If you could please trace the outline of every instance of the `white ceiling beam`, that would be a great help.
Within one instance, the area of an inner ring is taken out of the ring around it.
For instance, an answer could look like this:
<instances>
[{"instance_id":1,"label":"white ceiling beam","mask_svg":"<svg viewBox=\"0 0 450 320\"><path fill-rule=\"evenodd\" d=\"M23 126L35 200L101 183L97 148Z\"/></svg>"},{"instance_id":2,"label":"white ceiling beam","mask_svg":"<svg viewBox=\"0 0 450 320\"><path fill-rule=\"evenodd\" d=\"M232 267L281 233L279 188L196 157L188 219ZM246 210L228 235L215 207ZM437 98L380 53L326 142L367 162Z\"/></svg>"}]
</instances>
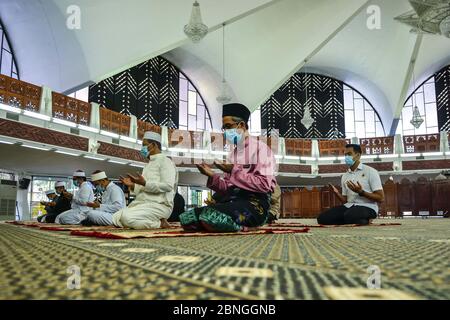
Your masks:
<instances>
[{"instance_id":1,"label":"white ceiling beam","mask_svg":"<svg viewBox=\"0 0 450 320\"><path fill-rule=\"evenodd\" d=\"M185 39L173 43L168 46L159 49L149 54L134 60L132 62L105 74L93 80L93 83L97 83L115 75L147 61L151 59L164 54L168 52L191 42L189 38L185 37ZM259 11L271 6L278 2L282 1L284 0L272 0L259 6L253 8L240 14L217 24L211 27L208 27L208 33L206 37L213 32L221 28L224 24L228 25L240 20ZM182 22L179 27L182 28Z\"/></svg>"},{"instance_id":2,"label":"white ceiling beam","mask_svg":"<svg viewBox=\"0 0 450 320\"><path fill-rule=\"evenodd\" d=\"M304 58L302 62L298 65L280 81L269 91L257 105L260 106L277 90L297 72L302 68L323 48L356 17L360 14L363 9L367 7L372 0L368 0L360 7L350 16L336 29L309 54Z\"/></svg>"},{"instance_id":3,"label":"white ceiling beam","mask_svg":"<svg viewBox=\"0 0 450 320\"><path fill-rule=\"evenodd\" d=\"M390 134L394 134L403 108L405 103L411 82L418 55L419 55L420 50L423 38L423 33L418 33L416 39L415 44L413 50L411 54L410 62L404 78L403 84L395 109L394 116L394 120L391 127Z\"/></svg>"}]
</instances>

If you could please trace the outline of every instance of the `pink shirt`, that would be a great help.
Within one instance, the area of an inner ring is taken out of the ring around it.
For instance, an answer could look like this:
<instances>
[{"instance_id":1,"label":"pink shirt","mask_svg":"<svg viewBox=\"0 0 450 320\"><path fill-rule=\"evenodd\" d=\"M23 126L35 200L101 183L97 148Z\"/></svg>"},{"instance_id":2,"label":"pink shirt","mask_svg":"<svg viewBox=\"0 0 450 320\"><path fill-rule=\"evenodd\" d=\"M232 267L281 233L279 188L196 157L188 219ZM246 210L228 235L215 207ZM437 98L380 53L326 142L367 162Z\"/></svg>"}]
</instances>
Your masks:
<instances>
[{"instance_id":1,"label":"pink shirt","mask_svg":"<svg viewBox=\"0 0 450 320\"><path fill-rule=\"evenodd\" d=\"M227 157L227 162L235 164L231 173L225 173L223 177L218 174L214 174L214 176L208 179L207 187L219 193L224 193L231 188L235 187L252 192L261 193L272 193L276 185L276 180L274 175L276 162L271 149L264 142L260 141L254 137L249 136L243 145L234 148Z\"/></svg>"}]
</instances>

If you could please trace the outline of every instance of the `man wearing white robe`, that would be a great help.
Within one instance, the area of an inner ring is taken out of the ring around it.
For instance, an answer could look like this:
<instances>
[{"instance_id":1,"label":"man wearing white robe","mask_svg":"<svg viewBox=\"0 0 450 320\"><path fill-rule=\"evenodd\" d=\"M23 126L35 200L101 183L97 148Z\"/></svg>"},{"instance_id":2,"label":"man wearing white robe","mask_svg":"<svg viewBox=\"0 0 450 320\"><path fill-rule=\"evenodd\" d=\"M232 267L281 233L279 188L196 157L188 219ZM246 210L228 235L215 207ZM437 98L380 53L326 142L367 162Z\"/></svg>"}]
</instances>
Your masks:
<instances>
[{"instance_id":1,"label":"man wearing white robe","mask_svg":"<svg viewBox=\"0 0 450 320\"><path fill-rule=\"evenodd\" d=\"M170 216L173 209L174 201L174 196L176 192L178 180L178 175L176 167L172 160L161 153L161 138L160 134L152 132L145 132L141 153L145 158L149 158L149 162L144 168L142 174L134 176L130 174L126 177L121 177L121 181L131 189L136 195L135 200L126 208L117 212L113 216L113 224L118 227L125 227L137 229L163 228L168 226L167 220Z\"/></svg>"},{"instance_id":2,"label":"man wearing white robe","mask_svg":"<svg viewBox=\"0 0 450 320\"><path fill-rule=\"evenodd\" d=\"M66 211L62 213L56 217L55 223L60 224L81 224L79 223L87 218L87 212L92 209L86 205L89 202L94 202L94 195L92 185L86 181L86 177L85 172L79 170L73 173L73 181L75 186L79 187L78 191L73 194L66 192L65 191L64 196L71 199L71 210Z\"/></svg>"},{"instance_id":3,"label":"man wearing white robe","mask_svg":"<svg viewBox=\"0 0 450 320\"><path fill-rule=\"evenodd\" d=\"M113 225L112 217L114 213L126 207L126 202L124 193L122 189L114 183L109 180L105 172L97 170L91 175L91 181L99 192L102 192L101 203L97 202L88 202L86 205L92 209L87 214L87 220L82 224L107 226L108 225Z\"/></svg>"}]
</instances>

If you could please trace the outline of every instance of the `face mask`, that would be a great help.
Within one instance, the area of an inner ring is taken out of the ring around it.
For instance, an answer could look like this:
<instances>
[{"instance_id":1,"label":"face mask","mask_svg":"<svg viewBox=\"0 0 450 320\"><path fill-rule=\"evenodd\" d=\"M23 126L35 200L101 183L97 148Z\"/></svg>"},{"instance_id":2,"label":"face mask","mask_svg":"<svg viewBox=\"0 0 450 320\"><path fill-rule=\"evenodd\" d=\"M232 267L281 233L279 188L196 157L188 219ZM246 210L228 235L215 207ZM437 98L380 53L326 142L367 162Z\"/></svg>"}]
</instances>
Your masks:
<instances>
[{"instance_id":1,"label":"face mask","mask_svg":"<svg viewBox=\"0 0 450 320\"><path fill-rule=\"evenodd\" d=\"M99 193L103 193L105 190L105 188L103 186L99 185L98 186L97 184L96 189Z\"/></svg>"},{"instance_id":2,"label":"face mask","mask_svg":"<svg viewBox=\"0 0 450 320\"><path fill-rule=\"evenodd\" d=\"M141 155L145 158L148 158L149 154L148 147L146 146L142 146L142 147L140 151Z\"/></svg>"},{"instance_id":3,"label":"face mask","mask_svg":"<svg viewBox=\"0 0 450 320\"><path fill-rule=\"evenodd\" d=\"M239 133L237 128L232 128L234 129L229 129L225 130L224 134L225 138L229 143L234 144L239 144L242 140L242 133Z\"/></svg>"},{"instance_id":4,"label":"face mask","mask_svg":"<svg viewBox=\"0 0 450 320\"><path fill-rule=\"evenodd\" d=\"M79 187L80 185L79 181L77 180L73 180L73 182L74 186Z\"/></svg>"},{"instance_id":5,"label":"face mask","mask_svg":"<svg viewBox=\"0 0 450 320\"><path fill-rule=\"evenodd\" d=\"M352 156L346 155L345 158L345 162L347 166L351 167L355 164L355 160L353 160Z\"/></svg>"}]
</instances>

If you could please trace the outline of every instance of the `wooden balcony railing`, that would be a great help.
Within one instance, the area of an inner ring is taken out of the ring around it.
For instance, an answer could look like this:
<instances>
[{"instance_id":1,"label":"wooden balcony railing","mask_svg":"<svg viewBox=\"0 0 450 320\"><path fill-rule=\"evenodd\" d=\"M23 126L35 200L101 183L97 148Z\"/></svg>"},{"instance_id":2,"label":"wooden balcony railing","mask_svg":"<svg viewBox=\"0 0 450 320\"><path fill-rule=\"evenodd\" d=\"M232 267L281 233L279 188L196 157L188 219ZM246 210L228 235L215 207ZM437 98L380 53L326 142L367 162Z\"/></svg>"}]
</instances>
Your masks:
<instances>
[{"instance_id":1,"label":"wooden balcony railing","mask_svg":"<svg viewBox=\"0 0 450 320\"><path fill-rule=\"evenodd\" d=\"M311 156L311 151L312 143L311 139L291 139L287 138L286 137L285 142L286 155L293 156Z\"/></svg>"},{"instance_id":2,"label":"wooden balcony railing","mask_svg":"<svg viewBox=\"0 0 450 320\"><path fill-rule=\"evenodd\" d=\"M161 134L161 127L142 120L138 120L137 122L138 132L138 139L141 140L142 140L143 137L145 132L148 131L156 132Z\"/></svg>"},{"instance_id":3,"label":"wooden balcony railing","mask_svg":"<svg viewBox=\"0 0 450 320\"><path fill-rule=\"evenodd\" d=\"M338 140L319 140L319 146L320 156L324 157L339 156L343 156L345 153L345 146L350 143L350 140L346 139L342 139Z\"/></svg>"},{"instance_id":4,"label":"wooden balcony railing","mask_svg":"<svg viewBox=\"0 0 450 320\"><path fill-rule=\"evenodd\" d=\"M52 92L52 116L59 119L68 121L87 126L89 126L90 122L91 106L89 103L69 97L59 93Z\"/></svg>"},{"instance_id":5,"label":"wooden balcony railing","mask_svg":"<svg viewBox=\"0 0 450 320\"><path fill-rule=\"evenodd\" d=\"M173 129L169 129L169 147L172 148L191 149L195 149L199 150L203 149L203 132L197 131L190 131Z\"/></svg>"},{"instance_id":6,"label":"wooden balcony railing","mask_svg":"<svg viewBox=\"0 0 450 320\"><path fill-rule=\"evenodd\" d=\"M226 142L222 133L211 132L211 151L224 151Z\"/></svg>"},{"instance_id":7,"label":"wooden balcony railing","mask_svg":"<svg viewBox=\"0 0 450 320\"><path fill-rule=\"evenodd\" d=\"M408 136L404 136L403 139L405 151L407 153L415 153L438 152L440 149L440 134L435 134Z\"/></svg>"},{"instance_id":8,"label":"wooden balcony railing","mask_svg":"<svg viewBox=\"0 0 450 320\"><path fill-rule=\"evenodd\" d=\"M6 76L0 74L0 103L26 110L40 112L41 95L43 91L41 87ZM52 117L87 126L91 125L91 107L90 103L75 99L52 91ZM131 117L102 107L100 111L100 129L125 136L130 136ZM440 134L430 134L428 135L404 136L403 141L406 153L423 153L440 151ZM394 137L380 137L376 138L359 139L365 155L394 154ZM351 142L347 138L338 140L318 140L320 157L344 156L345 145ZM311 156L312 139L295 139L285 138L286 155L301 156ZM199 149L203 147L203 133L185 131L186 133L176 134L192 138L190 145L183 148ZM137 137L141 140L146 131L151 131L161 133L161 127L138 119L137 124ZM211 133L211 151L224 151L225 143L222 133ZM271 146L272 139L260 136L258 140L265 141L272 150L278 150L278 146ZM180 144L180 138L172 141L168 144L174 146ZM170 129L170 136L175 131ZM450 147L450 131L448 135Z\"/></svg>"},{"instance_id":9,"label":"wooden balcony railing","mask_svg":"<svg viewBox=\"0 0 450 320\"><path fill-rule=\"evenodd\" d=\"M131 119L129 116L101 107L100 110L100 126L101 130L103 130L120 135L129 136L130 130L130 123Z\"/></svg>"},{"instance_id":10,"label":"wooden balcony railing","mask_svg":"<svg viewBox=\"0 0 450 320\"><path fill-rule=\"evenodd\" d=\"M39 112L40 103L42 92L42 88L38 86L21 81L4 75L0 75L0 102L7 105L25 110L36 112Z\"/></svg>"},{"instance_id":11,"label":"wooden balcony railing","mask_svg":"<svg viewBox=\"0 0 450 320\"><path fill-rule=\"evenodd\" d=\"M364 154L369 155L394 154L394 136L390 137L367 138L360 139L360 143L363 153Z\"/></svg>"}]
</instances>

